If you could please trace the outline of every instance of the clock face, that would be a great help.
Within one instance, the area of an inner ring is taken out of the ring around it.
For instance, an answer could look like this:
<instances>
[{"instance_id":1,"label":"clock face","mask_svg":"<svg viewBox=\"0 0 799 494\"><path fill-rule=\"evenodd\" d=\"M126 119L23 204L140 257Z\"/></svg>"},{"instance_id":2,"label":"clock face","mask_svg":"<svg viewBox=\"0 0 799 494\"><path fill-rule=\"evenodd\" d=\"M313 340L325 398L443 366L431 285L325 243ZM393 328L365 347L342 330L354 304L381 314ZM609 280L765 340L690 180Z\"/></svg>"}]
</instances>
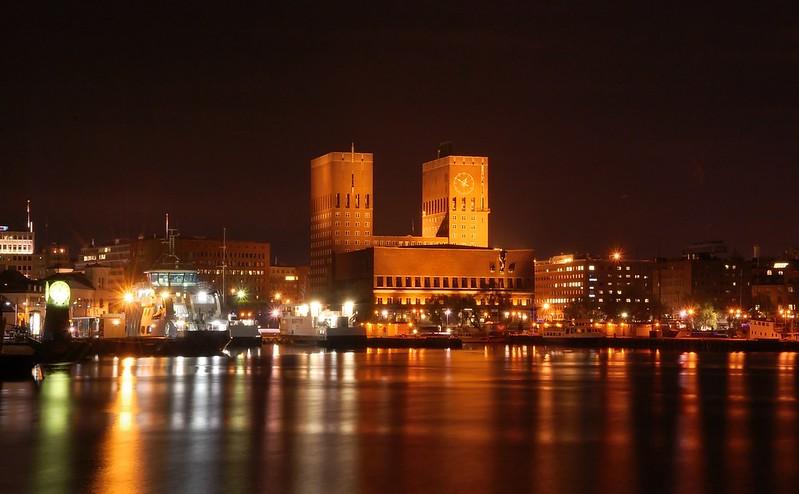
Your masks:
<instances>
[{"instance_id":1,"label":"clock face","mask_svg":"<svg viewBox=\"0 0 799 494\"><path fill-rule=\"evenodd\" d=\"M47 286L46 295L46 302L50 305L61 307L65 307L69 306L70 298L70 289L67 283L63 281L56 281Z\"/></svg>"},{"instance_id":2,"label":"clock face","mask_svg":"<svg viewBox=\"0 0 799 494\"><path fill-rule=\"evenodd\" d=\"M453 180L453 184L455 189L457 193L463 195L467 195L471 193L474 189L474 179L471 174L465 172L461 172L456 175Z\"/></svg>"}]
</instances>

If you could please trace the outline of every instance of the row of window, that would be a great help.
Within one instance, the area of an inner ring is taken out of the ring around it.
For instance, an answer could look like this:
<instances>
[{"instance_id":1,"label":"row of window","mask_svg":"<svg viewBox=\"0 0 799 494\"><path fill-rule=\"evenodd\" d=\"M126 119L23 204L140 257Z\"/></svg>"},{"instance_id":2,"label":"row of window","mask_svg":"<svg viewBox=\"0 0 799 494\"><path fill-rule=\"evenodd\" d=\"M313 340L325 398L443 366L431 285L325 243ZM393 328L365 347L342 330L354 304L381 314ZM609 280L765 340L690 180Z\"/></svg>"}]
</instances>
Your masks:
<instances>
[{"instance_id":1,"label":"row of window","mask_svg":"<svg viewBox=\"0 0 799 494\"><path fill-rule=\"evenodd\" d=\"M344 199L344 208L351 208L352 203L356 209L361 207L361 194L359 193L354 194L353 200L351 203L351 194L346 192ZM342 193L336 193L335 208L342 208ZM369 210L370 206L370 194L366 193L368 194L364 194L364 208Z\"/></svg>"},{"instance_id":2,"label":"row of window","mask_svg":"<svg viewBox=\"0 0 799 494\"><path fill-rule=\"evenodd\" d=\"M33 244L0 244L0 252L25 252L32 253L33 249Z\"/></svg>"},{"instance_id":3,"label":"row of window","mask_svg":"<svg viewBox=\"0 0 799 494\"><path fill-rule=\"evenodd\" d=\"M378 305L392 305L396 304L405 305L425 305L429 303L435 303L436 300L422 297L418 298L404 297L390 297L376 297L375 302ZM523 299L512 299L511 302L513 306L532 306L532 299L527 298ZM499 300L493 299L475 299L476 305L500 305ZM438 298L438 303L443 305L444 300Z\"/></svg>"},{"instance_id":4,"label":"row of window","mask_svg":"<svg viewBox=\"0 0 799 494\"><path fill-rule=\"evenodd\" d=\"M10 255L6 258L9 260L16 261L31 261L33 256L29 255Z\"/></svg>"},{"instance_id":5,"label":"row of window","mask_svg":"<svg viewBox=\"0 0 799 494\"><path fill-rule=\"evenodd\" d=\"M461 288L468 289L515 288L520 289L529 287L529 280L520 278L450 277L427 277L395 276L375 276L375 286L378 288L388 287L389 288Z\"/></svg>"},{"instance_id":6,"label":"row of window","mask_svg":"<svg viewBox=\"0 0 799 494\"><path fill-rule=\"evenodd\" d=\"M353 218L357 219L361 219L361 213L359 212L354 212ZM370 213L368 212L364 212L363 214L363 218L368 219L371 217ZM344 218L350 218L352 213L348 212L344 212ZM336 219L341 217L341 213L336 211L335 215Z\"/></svg>"}]
</instances>

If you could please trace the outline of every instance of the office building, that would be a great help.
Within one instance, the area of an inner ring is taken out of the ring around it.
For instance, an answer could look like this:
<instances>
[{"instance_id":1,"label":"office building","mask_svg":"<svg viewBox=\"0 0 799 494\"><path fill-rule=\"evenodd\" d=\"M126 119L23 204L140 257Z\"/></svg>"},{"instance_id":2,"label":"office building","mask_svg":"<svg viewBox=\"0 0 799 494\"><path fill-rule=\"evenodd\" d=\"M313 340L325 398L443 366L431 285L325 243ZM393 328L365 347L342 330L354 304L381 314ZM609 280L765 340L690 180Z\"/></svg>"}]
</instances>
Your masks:
<instances>
[{"instance_id":1,"label":"office building","mask_svg":"<svg viewBox=\"0 0 799 494\"><path fill-rule=\"evenodd\" d=\"M513 318L523 321L532 321L534 284L533 267L533 251L528 249L514 250L443 246L422 246L418 247L376 247L337 255L335 275L337 297L340 301L353 300L361 319L389 318L393 320L418 321L433 311L453 307L476 312L480 318L500 322Z\"/></svg>"},{"instance_id":2,"label":"office building","mask_svg":"<svg viewBox=\"0 0 799 494\"><path fill-rule=\"evenodd\" d=\"M539 311L538 317L545 320L624 319L643 321L650 318L652 306L652 262L647 260L634 260L624 259L618 254L605 259L594 256L566 254L535 262L536 305Z\"/></svg>"}]
</instances>

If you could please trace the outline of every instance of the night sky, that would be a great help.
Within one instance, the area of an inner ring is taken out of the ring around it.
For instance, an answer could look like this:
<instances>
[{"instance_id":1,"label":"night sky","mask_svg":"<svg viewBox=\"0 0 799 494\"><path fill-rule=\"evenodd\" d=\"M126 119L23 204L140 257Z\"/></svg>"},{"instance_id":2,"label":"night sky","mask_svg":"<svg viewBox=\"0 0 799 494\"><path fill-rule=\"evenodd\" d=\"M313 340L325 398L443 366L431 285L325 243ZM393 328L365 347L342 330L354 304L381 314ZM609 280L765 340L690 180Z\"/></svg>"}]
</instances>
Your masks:
<instances>
[{"instance_id":1,"label":"night sky","mask_svg":"<svg viewBox=\"0 0 799 494\"><path fill-rule=\"evenodd\" d=\"M335 8L300 2L245 11L226 11L189 4L144 10L49 6L38 9L4 6L0 120L0 224L24 225L24 200L31 198L40 238L73 244L161 232L165 210L184 235L219 236L225 225L233 238L269 240L281 262L307 262L309 159L329 151L359 150L375 153L376 234L403 234L419 228L421 163L434 157L439 141L453 140L456 153L490 156L492 245L533 248L540 258L568 250L604 254L617 246L634 256L677 255L689 242L720 239L748 256L756 242L770 255L798 245L799 113L799 25L790 3L765 5L757 10L733 10L729 3L685 10L596 6L604 2L549 2L539 7L466 1L412 6L406 2L374 2L362 9L337 3Z\"/></svg>"}]
</instances>

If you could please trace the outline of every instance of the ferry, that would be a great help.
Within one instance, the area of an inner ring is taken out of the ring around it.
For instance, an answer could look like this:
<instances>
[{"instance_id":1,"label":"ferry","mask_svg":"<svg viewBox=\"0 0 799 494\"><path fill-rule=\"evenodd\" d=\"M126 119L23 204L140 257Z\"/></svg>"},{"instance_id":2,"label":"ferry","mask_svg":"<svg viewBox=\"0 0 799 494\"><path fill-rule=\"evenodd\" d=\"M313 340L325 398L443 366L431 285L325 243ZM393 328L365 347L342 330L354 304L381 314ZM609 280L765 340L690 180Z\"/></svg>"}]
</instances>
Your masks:
<instances>
[{"instance_id":1,"label":"ferry","mask_svg":"<svg viewBox=\"0 0 799 494\"><path fill-rule=\"evenodd\" d=\"M556 326L550 327L545 326L541 332L541 336L545 339L551 339L555 338L560 339L592 339L605 338L604 334L593 329L573 326L560 327Z\"/></svg>"},{"instance_id":2,"label":"ferry","mask_svg":"<svg viewBox=\"0 0 799 494\"><path fill-rule=\"evenodd\" d=\"M289 306L280 311L279 322L279 342L287 344L321 346L332 348L341 347L366 347L367 337L365 329L359 325L354 324L351 304L345 304L342 311L336 311L323 308L317 303Z\"/></svg>"},{"instance_id":3,"label":"ferry","mask_svg":"<svg viewBox=\"0 0 799 494\"><path fill-rule=\"evenodd\" d=\"M783 335L778 329L776 323L773 321L759 320L750 320L744 327L744 333L747 339L752 340L780 340Z\"/></svg>"},{"instance_id":4,"label":"ferry","mask_svg":"<svg viewBox=\"0 0 799 494\"><path fill-rule=\"evenodd\" d=\"M176 268L172 269L158 269L144 272L148 282L134 286L133 290L125 295L126 304L124 330L126 334L110 338L105 333L103 349L111 349L117 346L128 344L146 345L155 342L162 343L159 351L169 354L204 354L221 352L230 341L230 333L227 319L223 316L220 294L209 285L200 281L196 270Z\"/></svg>"}]
</instances>

